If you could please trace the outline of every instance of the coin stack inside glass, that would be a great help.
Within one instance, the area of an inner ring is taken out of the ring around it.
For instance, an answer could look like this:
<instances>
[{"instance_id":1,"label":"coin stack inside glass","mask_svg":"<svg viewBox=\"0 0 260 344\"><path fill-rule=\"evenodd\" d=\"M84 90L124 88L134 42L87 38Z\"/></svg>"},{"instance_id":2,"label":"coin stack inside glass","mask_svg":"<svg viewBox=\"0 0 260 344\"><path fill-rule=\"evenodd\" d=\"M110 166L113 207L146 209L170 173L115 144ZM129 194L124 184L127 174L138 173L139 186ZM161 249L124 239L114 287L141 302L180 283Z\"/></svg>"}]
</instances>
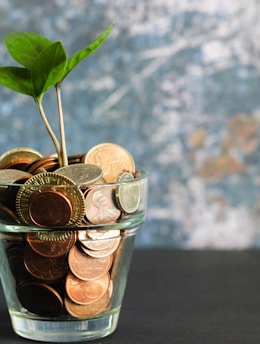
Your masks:
<instances>
[{"instance_id":1,"label":"coin stack inside glass","mask_svg":"<svg viewBox=\"0 0 260 344\"><path fill-rule=\"evenodd\" d=\"M120 245L123 239L121 239L120 230L82 230L80 231L56 231L49 235L45 232L29 233L24 236L20 236L20 241L9 240L8 257L11 270L15 279L17 296L21 304L27 311L41 316L54 317L68 314L76 318L84 318L96 315L109 309L113 290L113 280L111 276L117 276L116 267L114 263L120 253Z\"/></svg>"},{"instance_id":2,"label":"coin stack inside glass","mask_svg":"<svg viewBox=\"0 0 260 344\"><path fill-rule=\"evenodd\" d=\"M39 316L53 317L64 315L69 315L76 318L91 317L109 309L114 288L114 280L113 276L117 276L117 264L115 264L121 253L121 247L125 239L119 229L106 230L106 226L138 211L141 195L139 180L140 172L136 171L133 158L124 148L115 144L106 143L95 146L85 154L69 157L69 166L59 167L57 157L43 157L36 151L25 148L20 148L9 151L0 157L0 220L4 223L14 223L18 225L39 228L39 231L24 233L12 240L6 240L9 264L15 279L17 296L24 309ZM94 228L102 224L102 230ZM86 229L90 225L92 229Z\"/></svg>"},{"instance_id":3,"label":"coin stack inside glass","mask_svg":"<svg viewBox=\"0 0 260 344\"><path fill-rule=\"evenodd\" d=\"M84 224L92 224L97 225L111 223L119 220L122 216L136 212L140 201L140 184L132 182L140 176L140 172L135 170L135 164L131 155L121 146L110 143L104 143L93 147L88 153L69 157L69 166L59 167L57 157L42 157L40 153L27 148L18 148L7 152L0 157L0 219L21 224L43 227L63 227L77 226ZM116 187L113 183L123 184Z\"/></svg>"}]
</instances>

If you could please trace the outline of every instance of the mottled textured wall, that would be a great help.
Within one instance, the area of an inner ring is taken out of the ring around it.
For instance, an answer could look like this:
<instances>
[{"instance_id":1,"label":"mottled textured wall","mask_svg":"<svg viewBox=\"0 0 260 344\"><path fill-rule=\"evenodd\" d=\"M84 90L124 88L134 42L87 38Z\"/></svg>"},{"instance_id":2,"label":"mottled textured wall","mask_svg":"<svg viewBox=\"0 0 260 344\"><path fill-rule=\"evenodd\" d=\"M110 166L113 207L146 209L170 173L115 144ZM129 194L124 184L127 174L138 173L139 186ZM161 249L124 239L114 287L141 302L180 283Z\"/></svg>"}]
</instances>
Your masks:
<instances>
[{"instance_id":1,"label":"mottled textured wall","mask_svg":"<svg viewBox=\"0 0 260 344\"><path fill-rule=\"evenodd\" d=\"M12 63L3 45L3 35L12 31L35 31L54 40L62 40L67 50L73 53L102 32L114 20L116 24L111 35L103 47L85 61L68 77L63 87L63 98L69 154L83 153L97 143L111 141L125 146L135 158L137 166L148 170L150 174L150 192L148 217L137 238L136 246L159 246L241 248L258 245L260 213L260 106L260 80L259 76L260 60L260 24L259 20L260 6L258 1L212 0L142 0L124 1L86 0L43 0L0 0L0 66ZM47 155L53 153L53 147L41 122L33 100L0 87L0 154L13 147L24 146L35 148ZM56 109L53 95L50 91L45 97L45 106L50 117L55 121Z\"/></svg>"}]
</instances>

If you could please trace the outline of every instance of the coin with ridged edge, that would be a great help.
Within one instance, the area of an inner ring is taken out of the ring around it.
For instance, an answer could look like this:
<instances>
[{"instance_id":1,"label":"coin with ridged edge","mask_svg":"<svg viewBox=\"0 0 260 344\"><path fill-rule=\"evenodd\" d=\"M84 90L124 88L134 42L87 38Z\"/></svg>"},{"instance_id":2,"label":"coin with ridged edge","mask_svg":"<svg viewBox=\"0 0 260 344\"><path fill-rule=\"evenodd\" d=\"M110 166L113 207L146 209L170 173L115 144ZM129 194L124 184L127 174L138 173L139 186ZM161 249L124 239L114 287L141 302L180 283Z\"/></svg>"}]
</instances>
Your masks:
<instances>
[{"instance_id":1,"label":"coin with ridged edge","mask_svg":"<svg viewBox=\"0 0 260 344\"><path fill-rule=\"evenodd\" d=\"M47 241L58 241L70 239L72 236L73 232L68 230L64 231L54 230L56 231L41 231L34 233L37 239Z\"/></svg>"},{"instance_id":2,"label":"coin with ridged edge","mask_svg":"<svg viewBox=\"0 0 260 344\"><path fill-rule=\"evenodd\" d=\"M50 240L40 239L38 233L40 232L32 233L27 233L26 238L27 241L31 248L38 254L45 257L51 257L53 258L67 255L71 248L75 243L76 239L76 234L72 231L68 231L71 233L69 237L66 236L65 238L58 240ZM49 232L45 231L45 236L47 236ZM52 232L53 231L50 231L50 236Z\"/></svg>"},{"instance_id":3,"label":"coin with ridged edge","mask_svg":"<svg viewBox=\"0 0 260 344\"><path fill-rule=\"evenodd\" d=\"M72 209L72 213L70 218L66 225L61 227L77 225L81 224L83 218L85 213L85 202L83 194L77 185L69 178L60 174L52 172L47 172L38 174L30 178L22 185L17 194L16 201L16 210L19 217L23 223L31 225L35 225L31 218L30 213L30 204L33 198L34 197L41 192L50 190L54 192L58 192L69 199ZM48 227L57 227L54 222L53 226L49 225ZM55 207L52 209L48 208L53 212L55 212Z\"/></svg>"}]
</instances>

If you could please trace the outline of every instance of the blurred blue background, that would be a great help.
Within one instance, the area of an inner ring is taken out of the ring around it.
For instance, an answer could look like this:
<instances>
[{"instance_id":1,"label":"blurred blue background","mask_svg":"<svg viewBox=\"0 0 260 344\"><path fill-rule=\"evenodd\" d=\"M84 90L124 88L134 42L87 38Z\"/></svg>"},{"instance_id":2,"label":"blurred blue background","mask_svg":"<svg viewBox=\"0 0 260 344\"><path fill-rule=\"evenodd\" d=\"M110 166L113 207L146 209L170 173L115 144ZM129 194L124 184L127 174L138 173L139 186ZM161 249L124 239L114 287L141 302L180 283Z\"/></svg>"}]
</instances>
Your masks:
<instances>
[{"instance_id":1,"label":"blurred blue background","mask_svg":"<svg viewBox=\"0 0 260 344\"><path fill-rule=\"evenodd\" d=\"M109 38L101 48L81 63L65 81L62 92L68 150L69 154L84 153L96 144L103 142L114 142L124 146L134 156L137 167L147 169L150 175L149 208L146 221L139 232L136 243L137 247L224 248L241 249L258 245L260 214L260 80L259 73L260 63L259 26L260 3L256 0L249 1L199 0L134 0L126 2L121 0L108 1L102 0L10 0L0 0L0 66L14 65L3 43L5 34L15 31L34 31L53 40L61 40L70 55L98 36L114 20L115 26ZM14 147L31 147L46 155L52 154L54 149L42 123L33 99L0 87L0 154ZM55 97L53 91L45 94L44 103L48 117L57 131Z\"/></svg>"}]
</instances>

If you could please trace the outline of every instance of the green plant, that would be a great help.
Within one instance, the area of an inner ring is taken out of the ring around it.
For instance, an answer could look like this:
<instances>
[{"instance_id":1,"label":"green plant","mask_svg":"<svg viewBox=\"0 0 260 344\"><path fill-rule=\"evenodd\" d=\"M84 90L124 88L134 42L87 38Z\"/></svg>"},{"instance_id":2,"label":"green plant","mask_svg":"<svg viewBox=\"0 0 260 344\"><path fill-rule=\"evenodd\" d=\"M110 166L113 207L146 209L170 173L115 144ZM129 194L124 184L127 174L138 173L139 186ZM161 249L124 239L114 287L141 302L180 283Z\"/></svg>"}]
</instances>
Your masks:
<instances>
[{"instance_id":1,"label":"green plant","mask_svg":"<svg viewBox=\"0 0 260 344\"><path fill-rule=\"evenodd\" d=\"M45 126L54 144L58 157L60 166L67 166L68 160L66 150L66 145L61 97L61 87L62 83L68 74L84 59L91 54L101 46L111 32L113 26L113 22L102 34L89 44L68 58L61 41L54 42L38 34L30 32L19 32L11 33L5 36L5 43L8 50L13 59L23 67L12 66L0 67L0 84L20 93L31 96L36 103ZM45 113L42 102L43 97L46 91L52 87L55 87L56 92L60 133L60 140L58 140L50 125Z\"/></svg>"}]
</instances>

